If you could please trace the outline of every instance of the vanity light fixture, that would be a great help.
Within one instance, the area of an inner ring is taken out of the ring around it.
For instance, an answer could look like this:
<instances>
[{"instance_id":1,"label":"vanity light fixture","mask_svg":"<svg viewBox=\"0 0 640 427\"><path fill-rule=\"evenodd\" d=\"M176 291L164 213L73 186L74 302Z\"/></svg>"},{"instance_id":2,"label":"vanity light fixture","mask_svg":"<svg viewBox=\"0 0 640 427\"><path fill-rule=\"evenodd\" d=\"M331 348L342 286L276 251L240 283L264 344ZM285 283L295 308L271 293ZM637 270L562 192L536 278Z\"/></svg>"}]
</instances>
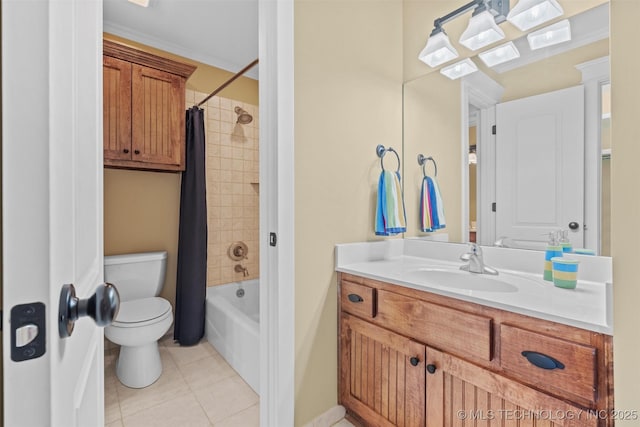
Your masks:
<instances>
[{"instance_id":1,"label":"vanity light fixture","mask_svg":"<svg viewBox=\"0 0 640 427\"><path fill-rule=\"evenodd\" d=\"M522 31L526 31L532 28L542 24L562 15L564 12L560 4L555 0L519 0L518 2L508 14L507 19L509 22Z\"/></svg>"},{"instance_id":2,"label":"vanity light fixture","mask_svg":"<svg viewBox=\"0 0 640 427\"><path fill-rule=\"evenodd\" d=\"M149 3L150 0L127 0L130 2L143 7L148 7Z\"/></svg>"},{"instance_id":3,"label":"vanity light fixture","mask_svg":"<svg viewBox=\"0 0 640 427\"><path fill-rule=\"evenodd\" d=\"M497 25L505 20L509 9L509 0L473 0L444 16L434 20L434 27L425 46L417 57L431 67L435 67L458 57L458 53L451 43L442 26L444 24L473 9L475 9L468 27L463 34L460 42L471 50L476 50L489 44L504 38L504 34Z\"/></svg>"},{"instance_id":4,"label":"vanity light fixture","mask_svg":"<svg viewBox=\"0 0 640 427\"><path fill-rule=\"evenodd\" d=\"M460 43L466 47L474 51L505 38L505 33L498 27L492 14L488 10L484 10L479 13L474 12L474 15L472 16L466 29L461 36Z\"/></svg>"},{"instance_id":5,"label":"vanity light fixture","mask_svg":"<svg viewBox=\"0 0 640 427\"><path fill-rule=\"evenodd\" d=\"M433 68L458 57L458 53L451 43L448 37L442 28L439 27L434 29L430 36L424 49L420 53L418 57L419 59L428 65Z\"/></svg>"},{"instance_id":6,"label":"vanity light fixture","mask_svg":"<svg viewBox=\"0 0 640 427\"><path fill-rule=\"evenodd\" d=\"M569 20L566 19L531 33L526 36L531 50L535 50L551 46L571 40L571 29Z\"/></svg>"},{"instance_id":7,"label":"vanity light fixture","mask_svg":"<svg viewBox=\"0 0 640 427\"><path fill-rule=\"evenodd\" d=\"M454 80L477 71L478 69L474 62L471 59L467 58L463 60L443 68L439 72L452 80Z\"/></svg>"},{"instance_id":8,"label":"vanity light fixture","mask_svg":"<svg viewBox=\"0 0 640 427\"><path fill-rule=\"evenodd\" d=\"M477 54L488 67L492 67L517 58L521 55L512 41L506 43L484 52Z\"/></svg>"}]
</instances>

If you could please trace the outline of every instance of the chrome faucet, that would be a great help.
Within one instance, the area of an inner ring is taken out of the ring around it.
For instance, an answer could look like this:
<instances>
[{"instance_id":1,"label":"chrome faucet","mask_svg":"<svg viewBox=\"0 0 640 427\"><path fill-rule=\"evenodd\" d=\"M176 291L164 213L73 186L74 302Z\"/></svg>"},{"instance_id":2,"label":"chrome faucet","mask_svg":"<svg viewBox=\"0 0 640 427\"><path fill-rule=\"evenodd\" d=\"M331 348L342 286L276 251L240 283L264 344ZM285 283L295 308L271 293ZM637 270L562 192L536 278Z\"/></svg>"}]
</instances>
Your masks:
<instances>
[{"instance_id":1,"label":"chrome faucet","mask_svg":"<svg viewBox=\"0 0 640 427\"><path fill-rule=\"evenodd\" d=\"M484 264L482 250L480 246L474 243L470 243L470 251L462 255L461 255L460 259L464 261L468 261L468 263L459 267L461 270L468 271L472 273L483 274L487 274L498 275L498 271Z\"/></svg>"}]
</instances>

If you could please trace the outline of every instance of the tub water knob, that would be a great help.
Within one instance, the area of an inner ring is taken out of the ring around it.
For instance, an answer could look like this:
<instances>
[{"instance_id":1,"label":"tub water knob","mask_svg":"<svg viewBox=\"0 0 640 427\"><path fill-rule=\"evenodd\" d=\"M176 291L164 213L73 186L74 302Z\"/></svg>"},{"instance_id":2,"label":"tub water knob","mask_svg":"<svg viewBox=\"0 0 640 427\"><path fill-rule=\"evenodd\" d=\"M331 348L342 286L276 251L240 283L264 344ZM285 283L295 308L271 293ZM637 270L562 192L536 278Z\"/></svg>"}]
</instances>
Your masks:
<instances>
[{"instance_id":1,"label":"tub water knob","mask_svg":"<svg viewBox=\"0 0 640 427\"><path fill-rule=\"evenodd\" d=\"M240 261L244 259L247 259L248 249L247 245L243 241L239 241L231 244L228 251L228 254L231 259L235 261Z\"/></svg>"}]
</instances>

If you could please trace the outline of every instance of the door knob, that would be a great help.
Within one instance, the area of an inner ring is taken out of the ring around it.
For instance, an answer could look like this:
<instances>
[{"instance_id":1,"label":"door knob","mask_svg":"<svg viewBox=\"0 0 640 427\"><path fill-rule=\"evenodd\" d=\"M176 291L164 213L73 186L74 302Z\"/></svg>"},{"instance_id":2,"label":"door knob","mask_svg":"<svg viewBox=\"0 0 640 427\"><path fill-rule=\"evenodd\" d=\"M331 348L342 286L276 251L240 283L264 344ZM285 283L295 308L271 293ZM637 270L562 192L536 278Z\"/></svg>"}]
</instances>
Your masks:
<instances>
[{"instance_id":1,"label":"door knob","mask_svg":"<svg viewBox=\"0 0 640 427\"><path fill-rule=\"evenodd\" d=\"M76 297L75 289L72 284L67 284L62 287L59 303L59 334L62 339L71 336L74 328L75 321L84 316L91 316L97 325L102 327L110 325L118 313L120 302L120 298L116 287L108 282L99 286L94 294L87 299L81 300Z\"/></svg>"},{"instance_id":2,"label":"door knob","mask_svg":"<svg viewBox=\"0 0 640 427\"><path fill-rule=\"evenodd\" d=\"M579 223L574 221L573 221L568 224L568 225L571 230L575 230L579 229Z\"/></svg>"}]
</instances>

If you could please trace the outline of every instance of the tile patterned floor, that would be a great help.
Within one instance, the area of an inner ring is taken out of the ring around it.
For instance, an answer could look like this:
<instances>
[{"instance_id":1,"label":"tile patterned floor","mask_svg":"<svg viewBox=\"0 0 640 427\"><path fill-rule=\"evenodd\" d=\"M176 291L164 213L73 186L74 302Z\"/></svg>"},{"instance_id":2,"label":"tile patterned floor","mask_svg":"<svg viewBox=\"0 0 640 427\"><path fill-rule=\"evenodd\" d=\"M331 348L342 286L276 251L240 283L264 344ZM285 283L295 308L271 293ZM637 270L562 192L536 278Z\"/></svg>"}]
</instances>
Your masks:
<instances>
[{"instance_id":1,"label":"tile patterned floor","mask_svg":"<svg viewBox=\"0 0 640 427\"><path fill-rule=\"evenodd\" d=\"M163 373L155 383L145 389L133 389L123 386L118 380L115 374L115 364L119 349L108 349L105 354L105 427L212 427L259 427L259 397L226 362L206 340L193 347L181 347L173 342L170 334L159 341L159 348L163 366Z\"/></svg>"}]
</instances>

